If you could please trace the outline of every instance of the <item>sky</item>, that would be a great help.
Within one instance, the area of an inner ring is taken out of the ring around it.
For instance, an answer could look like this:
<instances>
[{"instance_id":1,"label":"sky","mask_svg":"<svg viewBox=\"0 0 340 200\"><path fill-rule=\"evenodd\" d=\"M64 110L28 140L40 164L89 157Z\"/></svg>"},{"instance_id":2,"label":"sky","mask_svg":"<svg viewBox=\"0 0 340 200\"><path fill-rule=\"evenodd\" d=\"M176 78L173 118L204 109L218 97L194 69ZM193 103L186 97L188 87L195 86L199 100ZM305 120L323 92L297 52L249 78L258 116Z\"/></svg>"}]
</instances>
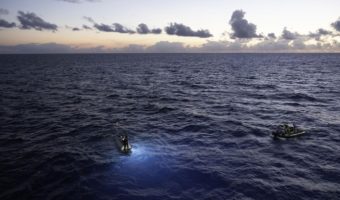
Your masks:
<instances>
[{"instance_id":1,"label":"sky","mask_svg":"<svg viewBox=\"0 0 340 200\"><path fill-rule=\"evenodd\" d=\"M221 0L174 0L170 1L160 0L0 0L0 53L161 53L198 53L202 52L213 53L236 52L340 52L340 23L339 0L288 0L284 1L266 0L241 0L237 1Z\"/></svg>"}]
</instances>

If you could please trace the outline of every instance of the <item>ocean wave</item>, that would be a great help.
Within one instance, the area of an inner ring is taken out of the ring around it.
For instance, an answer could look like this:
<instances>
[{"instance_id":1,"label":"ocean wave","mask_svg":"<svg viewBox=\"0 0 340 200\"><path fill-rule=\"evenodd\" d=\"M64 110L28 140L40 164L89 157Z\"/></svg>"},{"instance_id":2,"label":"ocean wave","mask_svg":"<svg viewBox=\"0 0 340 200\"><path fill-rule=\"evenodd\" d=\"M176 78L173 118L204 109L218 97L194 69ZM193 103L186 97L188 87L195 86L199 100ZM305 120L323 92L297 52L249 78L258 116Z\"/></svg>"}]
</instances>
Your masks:
<instances>
[{"instance_id":1,"label":"ocean wave","mask_svg":"<svg viewBox=\"0 0 340 200\"><path fill-rule=\"evenodd\" d=\"M106 55L0 55L0 91L2 97L0 103L0 154L0 174L1 184L0 199L172 199L336 199L340 196L339 183L339 148L340 136L338 83L340 71L336 64L340 62L338 54L311 55L289 54L140 54ZM289 140L272 140L271 131L282 122L292 122L307 131L305 135ZM122 134L128 134L133 151L126 155L117 147L115 137Z\"/></svg>"}]
</instances>

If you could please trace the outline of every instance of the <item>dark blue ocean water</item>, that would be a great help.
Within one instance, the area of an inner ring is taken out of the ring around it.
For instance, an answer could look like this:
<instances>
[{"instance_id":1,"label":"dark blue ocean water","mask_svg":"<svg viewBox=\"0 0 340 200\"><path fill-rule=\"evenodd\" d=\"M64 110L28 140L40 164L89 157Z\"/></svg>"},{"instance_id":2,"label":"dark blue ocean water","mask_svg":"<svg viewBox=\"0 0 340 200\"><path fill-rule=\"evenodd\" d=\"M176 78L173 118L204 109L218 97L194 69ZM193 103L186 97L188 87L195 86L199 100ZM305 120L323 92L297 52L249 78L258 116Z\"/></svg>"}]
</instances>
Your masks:
<instances>
[{"instance_id":1,"label":"dark blue ocean water","mask_svg":"<svg viewBox=\"0 0 340 200\"><path fill-rule=\"evenodd\" d=\"M216 199L259 200L340 199L340 54L123 54L119 55L0 55L0 199L115 199L119 200ZM283 122L293 122L307 131L304 136L287 140L274 140L271 136L271 129ZM128 132L133 149L131 155L118 152L114 137L123 132Z\"/></svg>"}]
</instances>

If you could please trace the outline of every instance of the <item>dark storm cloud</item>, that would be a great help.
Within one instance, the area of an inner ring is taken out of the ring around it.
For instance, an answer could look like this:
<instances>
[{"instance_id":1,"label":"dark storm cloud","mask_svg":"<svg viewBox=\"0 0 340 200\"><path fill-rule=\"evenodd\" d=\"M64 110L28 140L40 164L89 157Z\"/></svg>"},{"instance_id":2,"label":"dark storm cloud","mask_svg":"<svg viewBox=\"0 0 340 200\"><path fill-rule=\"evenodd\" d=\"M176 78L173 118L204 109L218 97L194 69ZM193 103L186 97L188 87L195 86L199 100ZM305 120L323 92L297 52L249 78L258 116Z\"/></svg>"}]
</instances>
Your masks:
<instances>
[{"instance_id":1,"label":"dark storm cloud","mask_svg":"<svg viewBox=\"0 0 340 200\"><path fill-rule=\"evenodd\" d=\"M340 32L340 19L338 19L338 20L332 23L331 26L336 30Z\"/></svg>"},{"instance_id":2,"label":"dark storm cloud","mask_svg":"<svg viewBox=\"0 0 340 200\"><path fill-rule=\"evenodd\" d=\"M211 37L214 35L210 34L209 30L205 30L201 29L201 30L194 31L189 27L182 24L176 23L171 23L169 26L165 27L165 32L169 35L173 35L191 37L195 37L206 38Z\"/></svg>"},{"instance_id":3,"label":"dark storm cloud","mask_svg":"<svg viewBox=\"0 0 340 200\"><path fill-rule=\"evenodd\" d=\"M11 23L5 20L1 19L0 20L0 28L11 28L16 27L16 25L13 21L13 23Z\"/></svg>"},{"instance_id":4,"label":"dark storm cloud","mask_svg":"<svg viewBox=\"0 0 340 200\"><path fill-rule=\"evenodd\" d=\"M241 10L237 10L235 11L234 11L230 20L229 23L231 25L233 32L231 36L233 38L251 38L262 37L258 35L256 33L256 25L248 22L246 19L244 19L245 12Z\"/></svg>"},{"instance_id":5,"label":"dark storm cloud","mask_svg":"<svg viewBox=\"0 0 340 200\"><path fill-rule=\"evenodd\" d=\"M101 0L58 0L56 1L61 1L71 3L80 3L85 1L86 2L98 2Z\"/></svg>"},{"instance_id":6,"label":"dark storm cloud","mask_svg":"<svg viewBox=\"0 0 340 200\"><path fill-rule=\"evenodd\" d=\"M147 34L151 33L155 34L159 34L163 31L162 30L158 28L154 29L152 29L150 30L146 24L142 23L140 24L139 24L136 30L137 30L137 33L142 34Z\"/></svg>"},{"instance_id":7,"label":"dark storm cloud","mask_svg":"<svg viewBox=\"0 0 340 200\"><path fill-rule=\"evenodd\" d=\"M276 39L276 35L273 33L269 33L267 36L267 37L272 39Z\"/></svg>"},{"instance_id":8,"label":"dark storm cloud","mask_svg":"<svg viewBox=\"0 0 340 200\"><path fill-rule=\"evenodd\" d=\"M0 8L0 15L8 15L9 13L10 12L6 9L2 8Z\"/></svg>"},{"instance_id":9,"label":"dark storm cloud","mask_svg":"<svg viewBox=\"0 0 340 200\"><path fill-rule=\"evenodd\" d=\"M19 10L17 18L21 24L21 29L31 29L40 30L38 31L46 30L57 31L58 27L57 25L47 22L41 18L39 17L34 13L27 12L27 13L20 11Z\"/></svg>"},{"instance_id":10,"label":"dark storm cloud","mask_svg":"<svg viewBox=\"0 0 340 200\"><path fill-rule=\"evenodd\" d=\"M296 39L301 35L296 32L292 32L288 30L286 29L288 28L284 28L284 29L281 36L283 39L290 40L294 40Z\"/></svg>"}]
</instances>

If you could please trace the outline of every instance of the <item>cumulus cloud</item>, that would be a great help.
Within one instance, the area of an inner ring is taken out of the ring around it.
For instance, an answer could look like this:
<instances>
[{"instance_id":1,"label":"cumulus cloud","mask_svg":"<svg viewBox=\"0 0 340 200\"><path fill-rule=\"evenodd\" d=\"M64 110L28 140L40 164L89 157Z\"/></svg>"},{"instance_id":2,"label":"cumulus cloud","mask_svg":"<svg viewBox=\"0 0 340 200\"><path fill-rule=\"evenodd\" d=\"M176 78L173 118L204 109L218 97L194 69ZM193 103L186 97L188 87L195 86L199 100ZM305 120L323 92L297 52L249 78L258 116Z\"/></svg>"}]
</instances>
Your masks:
<instances>
[{"instance_id":1,"label":"cumulus cloud","mask_svg":"<svg viewBox=\"0 0 340 200\"><path fill-rule=\"evenodd\" d=\"M58 27L57 25L47 22L41 18L39 17L34 13L28 12L27 13L20 11L19 10L17 18L21 24L21 29L33 29L41 31L44 30L57 31Z\"/></svg>"},{"instance_id":2,"label":"cumulus cloud","mask_svg":"<svg viewBox=\"0 0 340 200\"><path fill-rule=\"evenodd\" d=\"M0 15L8 15L9 13L10 12L6 9L2 8L0 8Z\"/></svg>"},{"instance_id":3,"label":"cumulus cloud","mask_svg":"<svg viewBox=\"0 0 340 200\"><path fill-rule=\"evenodd\" d=\"M313 39L320 40L321 38L321 36L332 35L332 32L321 28L319 29L315 32L311 33L308 35L310 38L315 38Z\"/></svg>"},{"instance_id":4,"label":"cumulus cloud","mask_svg":"<svg viewBox=\"0 0 340 200\"><path fill-rule=\"evenodd\" d=\"M292 32L286 29L288 28L285 27L282 33L281 37L284 39L289 40L294 40L296 39L301 35L296 32Z\"/></svg>"},{"instance_id":5,"label":"cumulus cloud","mask_svg":"<svg viewBox=\"0 0 340 200\"><path fill-rule=\"evenodd\" d=\"M169 26L165 27L165 32L169 35L173 35L191 37L195 37L206 38L214 36L208 31L210 30L203 30L203 29L195 31L193 30L189 27L182 24L176 23L171 23Z\"/></svg>"},{"instance_id":6,"label":"cumulus cloud","mask_svg":"<svg viewBox=\"0 0 340 200\"><path fill-rule=\"evenodd\" d=\"M340 32L340 17L339 19L331 24L332 27L336 30Z\"/></svg>"},{"instance_id":7,"label":"cumulus cloud","mask_svg":"<svg viewBox=\"0 0 340 200\"><path fill-rule=\"evenodd\" d=\"M340 52L340 43L335 41L332 43L327 43L319 42L316 44L305 44L303 39L298 38L298 39L292 41L283 39L273 40L261 40L258 44L249 45L249 43L243 42L241 40L229 41L208 41L200 47L192 47L179 42L175 42L161 41L149 46L135 44L131 44L122 48L107 48L100 46L85 48L78 46L52 43L42 44L23 44L12 46L0 46L0 53L7 53L12 54L19 53L23 54L24 53L233 53L237 52L241 53L252 52L278 52L276 53L285 52Z\"/></svg>"},{"instance_id":8,"label":"cumulus cloud","mask_svg":"<svg viewBox=\"0 0 340 200\"><path fill-rule=\"evenodd\" d=\"M13 22L9 22L3 19L0 19L0 28L11 28L16 27L16 24ZM9 13L10 12L6 9L2 8L0 8L0 15L8 15Z\"/></svg>"},{"instance_id":9,"label":"cumulus cloud","mask_svg":"<svg viewBox=\"0 0 340 200\"><path fill-rule=\"evenodd\" d=\"M136 30L137 30L137 33L142 34L147 34L151 33L155 34L159 34L163 31L159 28L152 29L150 30L146 24L142 23L140 24L139 24Z\"/></svg>"},{"instance_id":10,"label":"cumulus cloud","mask_svg":"<svg viewBox=\"0 0 340 200\"><path fill-rule=\"evenodd\" d=\"M230 26L231 25L233 32L231 36L233 38L248 38L248 39L252 38L261 37L260 35L256 34L256 25L248 22L245 18L244 20L245 12L242 10L238 10L234 11L229 22Z\"/></svg>"},{"instance_id":11,"label":"cumulus cloud","mask_svg":"<svg viewBox=\"0 0 340 200\"><path fill-rule=\"evenodd\" d=\"M146 48L146 52L153 53L184 53L188 51L188 48L183 45L185 44L178 42L172 42L164 41L160 41L153 45Z\"/></svg>"},{"instance_id":12,"label":"cumulus cloud","mask_svg":"<svg viewBox=\"0 0 340 200\"><path fill-rule=\"evenodd\" d=\"M156 29L152 29L151 32L151 33L156 34L161 34L162 33L162 29L158 28L154 28Z\"/></svg>"},{"instance_id":13,"label":"cumulus cloud","mask_svg":"<svg viewBox=\"0 0 340 200\"><path fill-rule=\"evenodd\" d=\"M16 24L14 22L12 23L2 19L0 19L0 28L11 28L16 27Z\"/></svg>"}]
</instances>

